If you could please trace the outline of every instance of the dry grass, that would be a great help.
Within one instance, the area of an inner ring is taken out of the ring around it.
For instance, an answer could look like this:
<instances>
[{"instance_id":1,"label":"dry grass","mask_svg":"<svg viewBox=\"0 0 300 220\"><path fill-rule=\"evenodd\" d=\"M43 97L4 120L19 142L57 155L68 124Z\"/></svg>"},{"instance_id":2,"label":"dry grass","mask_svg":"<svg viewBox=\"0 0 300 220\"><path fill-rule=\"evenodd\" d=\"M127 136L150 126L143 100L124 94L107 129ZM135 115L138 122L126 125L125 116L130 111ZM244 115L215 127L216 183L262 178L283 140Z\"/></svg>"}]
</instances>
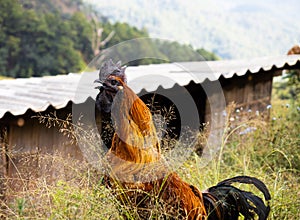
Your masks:
<instances>
[{"instance_id":1,"label":"dry grass","mask_svg":"<svg viewBox=\"0 0 300 220\"><path fill-rule=\"evenodd\" d=\"M300 112L295 103L290 105L277 100L269 110L271 115L269 124L262 120L262 115L249 115L248 122L240 121L238 115L243 111L234 109L235 114L228 115L226 132L220 152L205 166L200 165L201 158L195 153L177 170L184 180L202 189L208 188L223 179L239 175L247 175L257 177L267 184L272 196L270 219L300 219L300 147L299 124ZM62 156L58 154L52 155L39 155L39 164L43 164L44 168L38 167L44 171L51 170L51 172L44 172L37 176L27 177L20 173L12 179L5 179L6 191L5 190L6 199L1 202L0 217L11 219L119 219L125 216L130 219L138 219L136 207L124 207L117 201L113 195L120 192L111 192L102 183L102 174L93 168L87 163ZM151 219L161 219L166 208L158 204L151 212ZM155 205L156 196L150 195L153 200Z\"/></svg>"}]
</instances>

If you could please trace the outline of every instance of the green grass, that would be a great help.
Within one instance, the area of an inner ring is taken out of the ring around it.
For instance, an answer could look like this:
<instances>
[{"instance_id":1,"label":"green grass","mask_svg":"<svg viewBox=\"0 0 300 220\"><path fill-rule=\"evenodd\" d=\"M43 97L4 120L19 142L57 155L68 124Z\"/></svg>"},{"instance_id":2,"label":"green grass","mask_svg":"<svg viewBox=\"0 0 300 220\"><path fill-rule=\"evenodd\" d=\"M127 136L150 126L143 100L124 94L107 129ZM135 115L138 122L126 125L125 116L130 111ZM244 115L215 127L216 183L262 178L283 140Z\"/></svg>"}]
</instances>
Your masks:
<instances>
[{"instance_id":1,"label":"green grass","mask_svg":"<svg viewBox=\"0 0 300 220\"><path fill-rule=\"evenodd\" d=\"M207 165L201 166L201 158L194 153L177 171L183 179L201 189L205 189L224 179L238 175L247 175L256 177L263 181L269 188L272 198L270 203L271 211L269 219L278 220L300 219L300 122L300 113L299 106L286 100L275 99L272 104L270 120L266 123L260 116L252 117L246 122L237 120L233 122L229 120L227 125L228 131L225 135L221 152L214 157ZM58 155L46 155L39 160L45 160L45 163L55 160L54 165L65 172L56 174L58 181L50 181L47 175L20 182L23 189L17 192L12 189L7 189L8 200L2 201L0 215L12 219L121 219L120 212L132 219L136 219L136 210L131 207L124 207L113 197L112 192L104 187L102 183L102 175L92 168L86 163L77 161L70 158L63 158ZM243 135L239 134L248 127L254 127L257 129ZM160 207L152 213L163 212ZM158 215L154 215L153 219L159 219ZM233 123L236 130L232 132ZM230 115L234 117L237 119L236 115Z\"/></svg>"}]
</instances>

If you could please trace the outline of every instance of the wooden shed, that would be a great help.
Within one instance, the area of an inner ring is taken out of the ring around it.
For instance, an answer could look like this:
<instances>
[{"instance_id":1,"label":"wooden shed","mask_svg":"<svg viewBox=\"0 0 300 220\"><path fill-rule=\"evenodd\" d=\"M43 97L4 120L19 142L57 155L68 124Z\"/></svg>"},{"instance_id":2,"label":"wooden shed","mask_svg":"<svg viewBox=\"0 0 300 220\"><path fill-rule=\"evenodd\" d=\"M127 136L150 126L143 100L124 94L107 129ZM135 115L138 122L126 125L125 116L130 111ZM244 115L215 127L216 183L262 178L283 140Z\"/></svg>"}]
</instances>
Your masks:
<instances>
[{"instance_id":1,"label":"wooden shed","mask_svg":"<svg viewBox=\"0 0 300 220\"><path fill-rule=\"evenodd\" d=\"M52 154L58 152L66 157L84 160L80 148L68 136L64 135L60 126L48 126L44 123L40 123L38 114L55 116L61 119L67 119L75 108L79 110L91 105L94 109L94 99L97 94L93 82L98 76L98 71L80 74L70 74L61 76L8 80L0 80L0 147L1 151L0 164L0 180L4 177L14 178L22 173L24 179L30 179L48 171L51 177L56 178L56 171L51 171L41 163L39 156L43 154ZM160 64L134 67L127 67L128 85L147 102L155 94L155 101L162 105L171 105L174 100L181 100L186 109L186 123L195 122L195 117L199 119L196 126L200 126L201 123L214 120L218 122L224 112L224 106L234 101L238 108L263 112L270 103L273 77L281 74L283 69L300 69L300 56L296 55L286 56L258 58L250 60L241 60L219 61ZM186 103L186 97L191 97L196 107L196 116ZM181 118L179 105L177 113ZM177 127L176 121L173 126Z\"/></svg>"}]
</instances>

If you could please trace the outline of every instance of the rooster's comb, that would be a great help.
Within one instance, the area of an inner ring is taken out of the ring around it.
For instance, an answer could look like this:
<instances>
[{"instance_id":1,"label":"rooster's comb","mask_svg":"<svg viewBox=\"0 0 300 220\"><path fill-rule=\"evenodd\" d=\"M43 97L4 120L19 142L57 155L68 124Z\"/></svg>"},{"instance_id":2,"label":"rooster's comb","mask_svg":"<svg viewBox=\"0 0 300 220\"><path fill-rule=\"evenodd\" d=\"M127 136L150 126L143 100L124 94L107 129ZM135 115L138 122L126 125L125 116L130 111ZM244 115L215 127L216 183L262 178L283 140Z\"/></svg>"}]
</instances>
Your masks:
<instances>
[{"instance_id":1,"label":"rooster's comb","mask_svg":"<svg viewBox=\"0 0 300 220\"><path fill-rule=\"evenodd\" d=\"M105 61L101 66L99 74L99 78L101 81L105 80L108 76L112 75L120 77L126 84L126 79L125 72L126 66L122 67L121 65L121 61L119 61L116 63L113 62L112 59L108 59L110 60Z\"/></svg>"}]
</instances>

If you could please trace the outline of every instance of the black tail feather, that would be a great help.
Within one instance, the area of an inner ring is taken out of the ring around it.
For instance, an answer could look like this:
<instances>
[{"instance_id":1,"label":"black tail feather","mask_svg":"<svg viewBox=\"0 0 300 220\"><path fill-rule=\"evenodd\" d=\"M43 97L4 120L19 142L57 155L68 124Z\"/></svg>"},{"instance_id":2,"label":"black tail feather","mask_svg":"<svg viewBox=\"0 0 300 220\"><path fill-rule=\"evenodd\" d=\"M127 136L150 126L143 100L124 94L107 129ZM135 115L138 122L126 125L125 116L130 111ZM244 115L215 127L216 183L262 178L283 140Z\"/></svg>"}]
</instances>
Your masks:
<instances>
[{"instance_id":1,"label":"black tail feather","mask_svg":"<svg viewBox=\"0 0 300 220\"><path fill-rule=\"evenodd\" d=\"M237 188L231 185L233 183L239 183L252 184L263 193L264 197L266 201L270 200L271 198L270 194L265 184L256 178L245 176L238 176L233 178L227 179L219 183L215 186L209 188L203 195L204 202L209 214L208 219L229 219L236 220L241 213L246 220L254 219L255 213L259 218L259 220L265 220L270 212L270 207L265 205L262 199L250 192L244 191Z\"/></svg>"},{"instance_id":2,"label":"black tail feather","mask_svg":"<svg viewBox=\"0 0 300 220\"><path fill-rule=\"evenodd\" d=\"M263 201L260 197L256 196L250 192L248 192L244 191L243 193L246 198L254 204L254 208L252 205L251 207L259 217L259 219L267 219L267 217L270 211L270 207L265 205Z\"/></svg>"},{"instance_id":3,"label":"black tail feather","mask_svg":"<svg viewBox=\"0 0 300 220\"><path fill-rule=\"evenodd\" d=\"M237 182L247 184L252 184L263 193L266 200L270 200L271 199L271 195L270 195L269 191L264 183L258 179L254 177L244 176L237 176L232 178L224 180L217 184L217 186L224 185L230 185Z\"/></svg>"}]
</instances>

